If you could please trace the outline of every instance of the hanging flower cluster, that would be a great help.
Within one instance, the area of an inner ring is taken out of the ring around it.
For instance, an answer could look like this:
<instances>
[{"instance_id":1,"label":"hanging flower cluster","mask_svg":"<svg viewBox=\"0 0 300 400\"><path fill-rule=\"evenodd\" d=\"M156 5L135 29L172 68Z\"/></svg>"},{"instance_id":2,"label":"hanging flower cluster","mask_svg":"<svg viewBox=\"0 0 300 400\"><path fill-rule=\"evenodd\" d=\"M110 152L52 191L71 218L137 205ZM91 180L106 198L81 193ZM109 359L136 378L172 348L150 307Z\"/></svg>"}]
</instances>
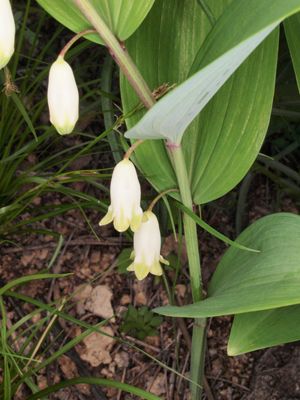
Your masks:
<instances>
[{"instance_id":1,"label":"hanging flower cluster","mask_svg":"<svg viewBox=\"0 0 300 400\"><path fill-rule=\"evenodd\" d=\"M160 256L161 240L159 225L156 216L149 210L144 213L140 206L141 198L141 190L135 167L126 155L124 159L116 165L112 175L110 190L111 202L107 213L98 224L103 225L113 222L115 229L120 232L126 231L130 227L134 234L134 250L131 256L133 262L128 268L129 271L134 271L136 276L140 280L146 278L150 271L153 275L162 275L161 262L167 264L169 263ZM84 33L89 33L88 29L79 34L67 44L51 67L49 75L48 94L48 103L50 115L50 120L60 134L64 135L72 132L78 119L79 101L79 95L78 90L72 70L68 63L64 60L64 55L66 51L76 38L80 37Z\"/></svg>"},{"instance_id":2,"label":"hanging flower cluster","mask_svg":"<svg viewBox=\"0 0 300 400\"><path fill-rule=\"evenodd\" d=\"M4 68L8 63L11 57L14 52L15 38L15 24L10 2L9 0L1 0L0 3L0 69Z\"/></svg>"},{"instance_id":3,"label":"hanging flower cluster","mask_svg":"<svg viewBox=\"0 0 300 400\"><path fill-rule=\"evenodd\" d=\"M169 263L160 256L161 240L159 225L156 216L150 211L143 212L140 206L141 196L141 191L135 167L129 159L125 158L123 161L119 162L113 171L110 190L111 198L111 204L108 209L108 212L100 222L100 225L105 225L113 221L115 229L121 232L125 231L130 227L134 232L134 250L131 255L133 262L128 268L129 271L134 271L136 276L140 280L146 278L150 271L153 275L162 275L161 261L166 264Z\"/></svg>"}]
</instances>

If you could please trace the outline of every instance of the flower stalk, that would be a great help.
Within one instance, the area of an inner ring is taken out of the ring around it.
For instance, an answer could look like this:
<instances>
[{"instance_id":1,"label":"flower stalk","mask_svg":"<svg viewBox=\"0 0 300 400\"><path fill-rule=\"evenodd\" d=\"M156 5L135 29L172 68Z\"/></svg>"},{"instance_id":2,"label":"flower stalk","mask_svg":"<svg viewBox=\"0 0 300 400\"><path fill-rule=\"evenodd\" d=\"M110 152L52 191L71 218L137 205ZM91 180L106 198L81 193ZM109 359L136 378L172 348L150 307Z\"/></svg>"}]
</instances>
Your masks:
<instances>
[{"instance_id":1,"label":"flower stalk","mask_svg":"<svg viewBox=\"0 0 300 400\"><path fill-rule=\"evenodd\" d=\"M132 145L127 151L124 156L124 159L129 159L132 153L139 145L145 141L147 140L145 139L141 139L139 140Z\"/></svg>"},{"instance_id":2,"label":"flower stalk","mask_svg":"<svg viewBox=\"0 0 300 400\"><path fill-rule=\"evenodd\" d=\"M170 189L166 190L161 193L153 200L148 208L148 211L152 211L153 208L156 203L159 199L165 195L170 192L175 191L179 192L179 189L175 188Z\"/></svg>"},{"instance_id":3,"label":"flower stalk","mask_svg":"<svg viewBox=\"0 0 300 400\"><path fill-rule=\"evenodd\" d=\"M66 53L69 49L77 40L85 35L93 33L99 33L94 29L87 29L85 30L84 30L75 35L64 47L59 54L60 57L64 58L64 57Z\"/></svg>"}]
</instances>

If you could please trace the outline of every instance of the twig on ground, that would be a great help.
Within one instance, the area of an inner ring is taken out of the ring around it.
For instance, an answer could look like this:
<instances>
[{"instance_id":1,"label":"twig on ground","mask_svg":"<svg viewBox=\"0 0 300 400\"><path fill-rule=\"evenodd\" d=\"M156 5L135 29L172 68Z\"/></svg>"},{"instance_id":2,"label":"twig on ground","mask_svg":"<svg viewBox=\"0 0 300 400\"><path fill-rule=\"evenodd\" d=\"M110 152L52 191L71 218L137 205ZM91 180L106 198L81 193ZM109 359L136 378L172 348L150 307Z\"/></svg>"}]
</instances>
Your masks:
<instances>
[{"instance_id":1,"label":"twig on ground","mask_svg":"<svg viewBox=\"0 0 300 400\"><path fill-rule=\"evenodd\" d=\"M75 239L69 242L68 246L85 245L89 245L110 246L120 246L119 239L117 238L109 238L109 240L101 241L96 240L94 236L89 236L87 237L82 237L79 239ZM1 252L3 254L7 254L33 250L38 250L46 248L54 248L57 246L57 242L50 242L41 245L31 246L27 246L22 248L12 247L7 247L9 248L2 247ZM130 245L132 246L132 241L123 238L122 243L123 246Z\"/></svg>"},{"instance_id":2,"label":"twig on ground","mask_svg":"<svg viewBox=\"0 0 300 400\"><path fill-rule=\"evenodd\" d=\"M125 382L126 372L126 366L123 371L122 377L122 381L120 382L124 383ZM118 392L117 399L118 400L120 400L122 392L121 388Z\"/></svg>"},{"instance_id":3,"label":"twig on ground","mask_svg":"<svg viewBox=\"0 0 300 400\"><path fill-rule=\"evenodd\" d=\"M190 352L188 352L186 356L186 357L183 368L181 374L182 375L184 375L186 368L188 360L190 356ZM181 375L177 386L177 391L180 392L180 389L182 382L183 377L182 379Z\"/></svg>"},{"instance_id":4,"label":"twig on ground","mask_svg":"<svg viewBox=\"0 0 300 400\"><path fill-rule=\"evenodd\" d=\"M161 353L161 350L153 346L139 340L131 337L129 336L125 336L125 339L131 341L132 341L136 344L140 346L145 347L157 353Z\"/></svg>"},{"instance_id":5,"label":"twig on ground","mask_svg":"<svg viewBox=\"0 0 300 400\"><path fill-rule=\"evenodd\" d=\"M231 384L231 385L239 387L248 392L250 392L250 389L245 386L242 385L229 380L224 378L216 377L208 375L207 374L207 378L212 379L220 380L221 381Z\"/></svg>"}]
</instances>

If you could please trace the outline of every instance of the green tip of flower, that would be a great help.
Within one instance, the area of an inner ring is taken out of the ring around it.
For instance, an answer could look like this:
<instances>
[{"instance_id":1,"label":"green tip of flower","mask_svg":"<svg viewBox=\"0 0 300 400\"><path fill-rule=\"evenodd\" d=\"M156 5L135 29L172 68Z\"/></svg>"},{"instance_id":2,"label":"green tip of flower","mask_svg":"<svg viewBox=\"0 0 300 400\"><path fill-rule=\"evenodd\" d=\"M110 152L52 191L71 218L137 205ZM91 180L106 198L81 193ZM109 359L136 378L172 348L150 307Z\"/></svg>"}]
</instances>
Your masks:
<instances>
[{"instance_id":1,"label":"green tip of flower","mask_svg":"<svg viewBox=\"0 0 300 400\"><path fill-rule=\"evenodd\" d=\"M146 278L148 275L150 271L149 272L149 267L143 262L139 262L141 263L135 263L135 273L136 277L138 280L142 280Z\"/></svg>"},{"instance_id":2,"label":"green tip of flower","mask_svg":"<svg viewBox=\"0 0 300 400\"><path fill-rule=\"evenodd\" d=\"M113 210L109 210L105 216L103 217L99 223L100 226L106 225L112 222L113 218Z\"/></svg>"},{"instance_id":3,"label":"green tip of flower","mask_svg":"<svg viewBox=\"0 0 300 400\"><path fill-rule=\"evenodd\" d=\"M117 231L122 232L126 231L129 227L130 223L128 218L124 216L123 209L120 216L114 218L114 227Z\"/></svg>"},{"instance_id":4,"label":"green tip of flower","mask_svg":"<svg viewBox=\"0 0 300 400\"><path fill-rule=\"evenodd\" d=\"M134 214L133 212L132 218L130 223L130 227L133 232L137 232L140 229L142 221L142 216L143 216L142 212L138 214Z\"/></svg>"},{"instance_id":5,"label":"green tip of flower","mask_svg":"<svg viewBox=\"0 0 300 400\"><path fill-rule=\"evenodd\" d=\"M127 271L134 272L134 263L132 263L128 266L130 267L127 267Z\"/></svg>"},{"instance_id":6,"label":"green tip of flower","mask_svg":"<svg viewBox=\"0 0 300 400\"><path fill-rule=\"evenodd\" d=\"M147 222L149 218L146 213L147 212L144 212L142 218L141 222L143 223Z\"/></svg>"},{"instance_id":7,"label":"green tip of flower","mask_svg":"<svg viewBox=\"0 0 300 400\"><path fill-rule=\"evenodd\" d=\"M159 262L156 262L151 266L150 271L151 274L159 276L162 275L162 271L163 273L161 266Z\"/></svg>"},{"instance_id":8,"label":"green tip of flower","mask_svg":"<svg viewBox=\"0 0 300 400\"><path fill-rule=\"evenodd\" d=\"M170 264L169 261L165 260L160 254L159 260L160 262L166 265L169 265Z\"/></svg>"}]
</instances>

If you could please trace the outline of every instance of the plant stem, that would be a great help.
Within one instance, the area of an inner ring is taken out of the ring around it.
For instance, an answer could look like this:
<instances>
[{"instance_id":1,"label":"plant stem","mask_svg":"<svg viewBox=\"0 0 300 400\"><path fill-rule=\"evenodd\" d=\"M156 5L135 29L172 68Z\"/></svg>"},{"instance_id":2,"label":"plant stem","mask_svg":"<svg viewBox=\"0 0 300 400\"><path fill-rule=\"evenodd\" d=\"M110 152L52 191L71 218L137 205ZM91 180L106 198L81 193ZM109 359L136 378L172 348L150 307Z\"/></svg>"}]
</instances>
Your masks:
<instances>
[{"instance_id":1,"label":"plant stem","mask_svg":"<svg viewBox=\"0 0 300 400\"><path fill-rule=\"evenodd\" d=\"M124 159L129 159L131 154L132 154L132 153L139 145L145 141L147 140L145 139L141 139L139 140L132 145L127 151L124 156Z\"/></svg>"},{"instance_id":2,"label":"plant stem","mask_svg":"<svg viewBox=\"0 0 300 400\"><path fill-rule=\"evenodd\" d=\"M151 92L143 78L127 52L127 51L123 43L118 41L118 40L110 30L94 8L93 7L88 0L72 0L98 32L107 45L110 53L117 63L141 99L147 109L149 109L155 104L155 100Z\"/></svg>"},{"instance_id":3,"label":"plant stem","mask_svg":"<svg viewBox=\"0 0 300 400\"><path fill-rule=\"evenodd\" d=\"M168 189L159 194L151 203L149 207L148 206L148 211L152 211L153 208L157 201L163 196L170 192L175 191L179 192L179 189L175 188L171 188L173 189Z\"/></svg>"},{"instance_id":4,"label":"plant stem","mask_svg":"<svg viewBox=\"0 0 300 400\"><path fill-rule=\"evenodd\" d=\"M86 29L88 30L84 30L75 35L64 47L59 54L60 57L64 58L64 57L66 53L73 44L80 38L85 35L92 33L98 33L96 30L92 29Z\"/></svg>"},{"instance_id":5,"label":"plant stem","mask_svg":"<svg viewBox=\"0 0 300 400\"><path fill-rule=\"evenodd\" d=\"M189 265L193 302L203 301L203 297L201 271L196 224L194 220L184 213L183 220L184 228ZM202 387L203 381L206 340L206 318L197 318L194 323L192 341L191 364L191 379ZM193 210L192 198L190 188L188 176L181 146L176 144L167 142L167 146L170 152L173 164L176 174L180 191L182 203L191 210ZM202 389L192 383L190 387L192 400L196 400L201 399Z\"/></svg>"}]
</instances>

